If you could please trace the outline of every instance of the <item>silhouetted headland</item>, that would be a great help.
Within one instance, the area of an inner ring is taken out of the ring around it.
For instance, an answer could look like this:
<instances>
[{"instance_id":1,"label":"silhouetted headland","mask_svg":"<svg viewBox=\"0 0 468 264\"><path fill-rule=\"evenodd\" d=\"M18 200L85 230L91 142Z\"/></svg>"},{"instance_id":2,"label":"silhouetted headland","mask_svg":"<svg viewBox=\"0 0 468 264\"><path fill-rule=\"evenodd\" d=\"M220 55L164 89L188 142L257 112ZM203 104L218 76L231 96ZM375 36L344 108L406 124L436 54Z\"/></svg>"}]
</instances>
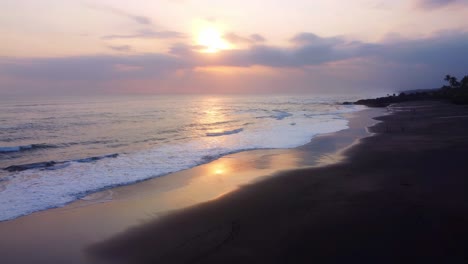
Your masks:
<instances>
[{"instance_id":1,"label":"silhouetted headland","mask_svg":"<svg viewBox=\"0 0 468 264\"><path fill-rule=\"evenodd\" d=\"M364 105L370 107L386 107L391 104L412 101L417 101L432 100L450 102L456 104L468 104L468 75L464 76L461 81L458 81L456 77L447 74L444 80L449 84L437 89L417 90L405 91L398 94L387 95L386 97L381 97L373 99L362 99L355 102L345 102L342 104L349 105L347 104Z\"/></svg>"}]
</instances>

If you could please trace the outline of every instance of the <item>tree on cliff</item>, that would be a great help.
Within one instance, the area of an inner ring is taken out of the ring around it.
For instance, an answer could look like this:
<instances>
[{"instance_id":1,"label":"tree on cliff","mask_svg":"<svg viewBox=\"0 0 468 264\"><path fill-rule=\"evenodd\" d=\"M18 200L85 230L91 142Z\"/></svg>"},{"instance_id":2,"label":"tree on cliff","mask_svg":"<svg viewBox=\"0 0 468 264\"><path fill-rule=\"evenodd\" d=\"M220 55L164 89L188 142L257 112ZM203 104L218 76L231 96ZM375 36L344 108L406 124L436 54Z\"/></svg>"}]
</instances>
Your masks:
<instances>
[{"instance_id":1,"label":"tree on cliff","mask_svg":"<svg viewBox=\"0 0 468 264\"><path fill-rule=\"evenodd\" d=\"M468 89L468 75L467 75L465 76L464 76L460 82L460 87L463 88Z\"/></svg>"},{"instance_id":2,"label":"tree on cliff","mask_svg":"<svg viewBox=\"0 0 468 264\"><path fill-rule=\"evenodd\" d=\"M449 82L451 88L454 88L459 87L460 83L458 82L456 77L450 75L446 75L445 79L444 80L448 82Z\"/></svg>"}]
</instances>

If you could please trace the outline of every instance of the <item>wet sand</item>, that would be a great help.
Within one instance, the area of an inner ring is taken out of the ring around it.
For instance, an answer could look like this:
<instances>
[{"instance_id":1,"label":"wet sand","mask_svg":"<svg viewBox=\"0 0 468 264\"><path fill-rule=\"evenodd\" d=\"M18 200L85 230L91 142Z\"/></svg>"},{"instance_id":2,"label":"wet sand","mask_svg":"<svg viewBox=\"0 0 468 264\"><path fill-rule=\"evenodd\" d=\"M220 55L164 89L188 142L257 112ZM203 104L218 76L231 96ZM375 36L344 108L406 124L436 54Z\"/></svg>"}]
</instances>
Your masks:
<instances>
[{"instance_id":1,"label":"wet sand","mask_svg":"<svg viewBox=\"0 0 468 264\"><path fill-rule=\"evenodd\" d=\"M303 168L287 171L254 184L244 186L217 199L191 207L129 229L104 241L100 241L88 247L86 252L91 259L108 263L468 263L468 142L468 108L436 102L404 103L394 108L396 114L380 117L383 122L371 128L377 135L365 138L342 154L348 158L341 162L315 168ZM303 146L302 150L307 151L309 146Z\"/></svg>"},{"instance_id":2,"label":"wet sand","mask_svg":"<svg viewBox=\"0 0 468 264\"><path fill-rule=\"evenodd\" d=\"M0 222L0 263L117 263L121 261L131 263L152 262L152 257L135 260L115 254L119 261L107 255L109 247L103 247L97 245L107 245L117 237L125 236L135 230L150 226L157 222L165 223L167 218L185 211L189 212L201 205L222 202L235 193L239 193L258 185L261 190L263 182L270 178L281 177L288 171L329 165L342 161L345 157L343 151L358 142L360 138L370 135L365 128L377 122L371 118L382 115L385 111L381 109L369 109L349 116L350 120L349 129L330 134L315 137L310 143L295 149L279 149L247 151L226 156L204 165L188 170L132 185L116 188L93 194L65 207L43 211L9 221ZM184 234L172 229L175 235L173 241L157 237L158 242L171 247L181 238L176 234ZM157 252L162 252L167 249L163 246ZM142 238L148 242L155 238ZM134 252L131 245L127 252ZM190 259L192 254L184 254ZM166 263L165 259L158 263Z\"/></svg>"}]
</instances>

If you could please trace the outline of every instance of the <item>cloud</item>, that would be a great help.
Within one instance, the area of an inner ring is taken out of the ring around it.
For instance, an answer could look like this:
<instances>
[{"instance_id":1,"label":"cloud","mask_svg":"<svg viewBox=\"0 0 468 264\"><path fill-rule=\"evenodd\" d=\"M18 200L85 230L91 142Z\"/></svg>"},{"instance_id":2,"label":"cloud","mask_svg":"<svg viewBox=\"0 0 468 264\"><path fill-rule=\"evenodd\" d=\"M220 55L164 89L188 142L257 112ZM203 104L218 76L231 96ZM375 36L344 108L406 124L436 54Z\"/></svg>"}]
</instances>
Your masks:
<instances>
[{"instance_id":1,"label":"cloud","mask_svg":"<svg viewBox=\"0 0 468 264\"><path fill-rule=\"evenodd\" d=\"M442 32L430 37L412 40L401 40L388 43L375 44L371 45L370 44L364 45L360 48L360 54L370 56L377 57L384 61L392 61L400 64L427 65L439 68L451 68L458 67L468 69L468 51L466 48L468 45L468 32Z\"/></svg>"},{"instance_id":2,"label":"cloud","mask_svg":"<svg viewBox=\"0 0 468 264\"><path fill-rule=\"evenodd\" d=\"M41 68L55 69L60 72L67 69L79 72L89 68L88 64L92 65L137 64L143 67L160 65L164 68L195 66L224 66L247 67L258 65L270 67L302 67L313 66L359 58L371 58L383 61L404 64L425 64L445 67L451 64L468 66L468 32L445 32L426 38L412 40L404 39L399 39L395 41L378 43L368 43L356 41L346 41L339 37L323 38L310 33L300 33L291 39L300 44L290 47L282 47L263 45L252 46L246 49L226 50L213 57L198 51L204 47L179 43L172 46L168 54L153 54L120 56L116 57L110 56L89 56L40 59L10 59L1 64L4 68L10 64L11 69L20 69L27 70L23 73L36 73L42 72ZM131 48L123 44L123 46L110 46L110 48L123 51L129 50ZM32 72L28 72L28 69L36 69Z\"/></svg>"},{"instance_id":3,"label":"cloud","mask_svg":"<svg viewBox=\"0 0 468 264\"><path fill-rule=\"evenodd\" d=\"M443 32L426 38L416 39L397 38L387 42L371 43L356 41L348 41L341 37L323 37L310 33L300 33L290 39L294 45L287 47L282 47L267 45L252 45L245 49L227 50L214 55L197 52L203 47L179 43L172 46L168 54L126 54L118 56L103 55L56 58L32 58L28 59L10 58L0 58L0 80L9 80L8 85L1 83L0 92L7 92L8 87L19 86L18 91L28 89L41 83L48 89L52 84L69 85L85 82L90 86L111 82L128 83L133 82L144 83L149 88L152 81L156 87L165 83L167 90L171 87L179 89L182 82L188 87L210 86L210 81L216 82L224 79L211 79L206 71L202 73L195 69L223 67L246 70L260 68L269 69L282 82L258 81L269 76L255 77L254 72L245 82L251 81L251 85L262 83L262 87L275 86L275 91L289 87L288 82L299 90L317 86L340 92L346 87L351 90L366 87L379 90L387 89L424 88L437 87L446 73L460 76L468 74L468 32ZM235 78L235 74L232 80L237 85L242 84L242 78ZM113 46L125 52L126 47ZM203 83L199 80L203 73ZM290 75L291 71L298 74Z\"/></svg>"},{"instance_id":4,"label":"cloud","mask_svg":"<svg viewBox=\"0 0 468 264\"><path fill-rule=\"evenodd\" d=\"M222 56L218 56L209 60L208 63L227 66L248 67L258 65L273 67L301 67L315 65L347 59L360 56L361 50L366 44L357 42L347 42L343 39L339 37L323 38L311 33L301 33L290 39L295 45L292 47L279 47L264 45L254 45L247 49L240 49L223 51ZM189 57L189 53L190 48L185 47L184 52L184 57ZM195 57L198 62L199 53L193 51L190 55ZM248 41L242 38L236 41ZM231 36L231 40L235 37Z\"/></svg>"},{"instance_id":5,"label":"cloud","mask_svg":"<svg viewBox=\"0 0 468 264\"><path fill-rule=\"evenodd\" d=\"M416 0L415 3L416 7L418 7L424 9L433 9L445 7L452 4L459 2L458 0Z\"/></svg>"},{"instance_id":6,"label":"cloud","mask_svg":"<svg viewBox=\"0 0 468 264\"><path fill-rule=\"evenodd\" d=\"M323 37L310 33L299 33L290 40L296 45L292 47L278 47L262 45L254 46L248 49L224 51L222 56L212 59L208 63L216 65L247 67L257 65L272 67L304 67L324 64L359 58L371 58L385 63L390 62L409 65L429 65L440 68L445 67L451 68L465 66L468 70L468 32L444 32L427 38L417 39L395 39L390 42L374 43L368 43L357 41L347 41L341 37Z\"/></svg>"},{"instance_id":7,"label":"cloud","mask_svg":"<svg viewBox=\"0 0 468 264\"><path fill-rule=\"evenodd\" d=\"M177 39L186 38L185 34L175 31L163 31L145 30L141 30L134 34L120 34L108 35L101 37L104 39L128 39L132 38L149 39Z\"/></svg>"},{"instance_id":8,"label":"cloud","mask_svg":"<svg viewBox=\"0 0 468 264\"><path fill-rule=\"evenodd\" d=\"M73 81L79 80L98 81L104 81L113 79L134 78L141 78L159 76L167 72L192 66L178 58L170 55L160 54L146 54L144 55L138 55L116 56L104 55L71 57L51 58L18 59L0 60L0 76L3 75L21 78L26 78L34 80L55 80L64 81L68 80ZM127 71L128 74L122 74L122 71L117 69L122 69L124 66L128 68L142 69L138 71Z\"/></svg>"},{"instance_id":9,"label":"cloud","mask_svg":"<svg viewBox=\"0 0 468 264\"><path fill-rule=\"evenodd\" d=\"M250 39L256 42L265 42L266 40L262 35L258 34L252 34L251 36L250 34Z\"/></svg>"},{"instance_id":10,"label":"cloud","mask_svg":"<svg viewBox=\"0 0 468 264\"><path fill-rule=\"evenodd\" d=\"M247 37L244 37L232 32L227 34L226 34L222 37L225 39L230 42L234 44L247 44L251 45L263 42L267 41L266 40L264 37L259 34L253 34Z\"/></svg>"},{"instance_id":11,"label":"cloud","mask_svg":"<svg viewBox=\"0 0 468 264\"><path fill-rule=\"evenodd\" d=\"M107 47L115 51L124 52L128 52L132 50L131 46L129 45L108 45Z\"/></svg>"},{"instance_id":12,"label":"cloud","mask_svg":"<svg viewBox=\"0 0 468 264\"><path fill-rule=\"evenodd\" d=\"M292 47L279 47L263 45L253 46L247 49L235 50L226 50L213 57L197 52L203 47L179 43L171 47L169 54L151 54L120 57L104 56L94 56L42 59L31 59L30 64L28 60L12 60L19 63L4 63L3 66L12 64L13 68L34 69L38 70L45 65L55 69L68 69L82 72L81 67L88 68L86 64L108 64L112 65L116 63L125 64L129 62L147 65L164 65L163 69L168 64L182 66L192 65L199 66L213 66L220 65L225 66L248 67L255 65L260 65L270 67L300 67L318 65L357 58L373 58L400 63L411 64L430 64L447 65L453 63L468 63L468 52L465 48L468 44L468 33L449 33L441 34L428 38L412 40L403 39L386 43L367 43L355 41L349 42L337 37L329 38L322 38L316 35L307 33L302 33L295 36L292 40L303 44ZM131 47L125 45L121 46L109 46L109 48L122 51L128 51Z\"/></svg>"},{"instance_id":13,"label":"cloud","mask_svg":"<svg viewBox=\"0 0 468 264\"><path fill-rule=\"evenodd\" d=\"M124 10L123 10L113 7L101 5L91 4L86 4L87 7L96 10L105 12L124 17L128 18L139 24L144 25L150 25L152 24L152 20L148 17L139 15L132 14Z\"/></svg>"},{"instance_id":14,"label":"cloud","mask_svg":"<svg viewBox=\"0 0 468 264\"><path fill-rule=\"evenodd\" d=\"M297 34L293 37L290 40L290 42L300 45L307 45L322 46L333 45L341 43L345 42L343 41L345 40L340 37L321 37L313 33L304 32Z\"/></svg>"},{"instance_id":15,"label":"cloud","mask_svg":"<svg viewBox=\"0 0 468 264\"><path fill-rule=\"evenodd\" d=\"M180 56L188 58L189 57L195 57L195 55L200 55L199 51L206 49L206 47L201 45L189 45L182 43L177 43L173 45L169 48L169 53L174 55L176 56Z\"/></svg>"}]
</instances>

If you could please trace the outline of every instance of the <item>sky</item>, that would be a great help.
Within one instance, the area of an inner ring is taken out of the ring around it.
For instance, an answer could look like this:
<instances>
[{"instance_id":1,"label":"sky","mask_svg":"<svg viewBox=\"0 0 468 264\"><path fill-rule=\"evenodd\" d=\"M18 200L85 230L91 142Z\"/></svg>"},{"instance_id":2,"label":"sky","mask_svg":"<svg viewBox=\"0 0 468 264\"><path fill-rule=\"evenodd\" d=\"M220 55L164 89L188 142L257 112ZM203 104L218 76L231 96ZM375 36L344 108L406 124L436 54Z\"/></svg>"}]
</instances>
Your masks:
<instances>
[{"instance_id":1,"label":"sky","mask_svg":"<svg viewBox=\"0 0 468 264\"><path fill-rule=\"evenodd\" d=\"M242 0L230 1L208 0L93 0L0 0L0 95L96 95L127 94L233 94L254 93L370 94L389 93L410 89L436 88L442 85L444 75L449 74L461 77L468 74L468 0L290 0Z\"/></svg>"}]
</instances>

